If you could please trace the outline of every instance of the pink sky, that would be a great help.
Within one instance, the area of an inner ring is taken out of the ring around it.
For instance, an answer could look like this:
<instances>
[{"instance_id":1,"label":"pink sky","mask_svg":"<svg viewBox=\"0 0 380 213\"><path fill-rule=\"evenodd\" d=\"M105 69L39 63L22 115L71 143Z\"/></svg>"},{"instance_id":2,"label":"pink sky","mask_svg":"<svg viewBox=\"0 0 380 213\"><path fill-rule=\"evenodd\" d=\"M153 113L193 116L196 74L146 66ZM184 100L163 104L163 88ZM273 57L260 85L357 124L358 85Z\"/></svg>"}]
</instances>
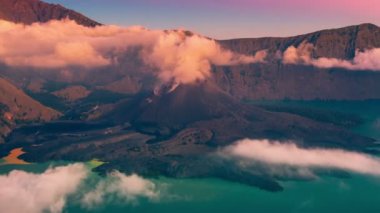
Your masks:
<instances>
[{"instance_id":1,"label":"pink sky","mask_svg":"<svg viewBox=\"0 0 380 213\"><path fill-rule=\"evenodd\" d=\"M380 25L380 0L137 0L94 0L88 1L66 0L45 0L49 2L59 3L79 11L103 23L119 24L124 26L135 25L142 25L147 27L164 29L171 28L184 28L216 38L250 37L273 36L284 36L295 35L328 28L334 28L365 23Z\"/></svg>"},{"instance_id":2,"label":"pink sky","mask_svg":"<svg viewBox=\"0 0 380 213\"><path fill-rule=\"evenodd\" d=\"M149 0L158 3L170 2L174 4L182 3L190 5L198 4L199 5L206 5L216 7L223 7L240 9L247 10L254 10L263 9L269 11L275 11L281 10L286 13L290 11L303 13L304 12L317 12L321 13L326 12L335 12L339 15L375 15L380 18L380 0L210 0L206 1L202 0L195 0L184 3L184 1L172 0Z\"/></svg>"}]
</instances>

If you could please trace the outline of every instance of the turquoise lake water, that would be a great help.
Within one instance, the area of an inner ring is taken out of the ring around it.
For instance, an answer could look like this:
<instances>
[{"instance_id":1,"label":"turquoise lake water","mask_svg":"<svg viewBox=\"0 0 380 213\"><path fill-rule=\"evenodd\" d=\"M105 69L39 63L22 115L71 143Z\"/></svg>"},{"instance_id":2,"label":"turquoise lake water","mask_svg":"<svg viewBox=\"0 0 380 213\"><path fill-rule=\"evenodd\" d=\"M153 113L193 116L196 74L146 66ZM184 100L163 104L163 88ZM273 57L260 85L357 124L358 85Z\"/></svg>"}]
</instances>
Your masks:
<instances>
[{"instance_id":1,"label":"turquoise lake water","mask_svg":"<svg viewBox=\"0 0 380 213\"><path fill-rule=\"evenodd\" d=\"M161 195L159 200L151 201L142 198L136 203L109 202L94 209L90 210L82 208L74 198L69 198L64 212L161 212L169 213L174 212L254 212L260 213L264 212L269 213L273 212L306 213L334 213L339 212L352 213L356 212L363 213L380 213L380 177L352 174L350 178L338 178L323 176L313 181L308 182L292 181L282 183L285 189L283 192L275 193L268 192L236 183L227 182L215 179L199 179L183 180L163 178L152 180L159 187ZM354 129L355 132L380 140L380 101L348 102L330 102L316 101L311 102L287 101L280 104L294 105L355 114L361 116L366 122ZM40 164L9 166L0 166L0 173L4 174L13 169L19 169L34 172L43 172L50 164ZM93 178L100 178L95 173Z\"/></svg>"},{"instance_id":2,"label":"turquoise lake water","mask_svg":"<svg viewBox=\"0 0 380 213\"><path fill-rule=\"evenodd\" d=\"M350 114L358 116L364 120L364 123L354 128L353 131L358 133L375 139L380 140L380 100L370 100L368 101L259 101L254 103L262 105L275 105L306 108L332 112L344 113L350 115Z\"/></svg>"}]
</instances>

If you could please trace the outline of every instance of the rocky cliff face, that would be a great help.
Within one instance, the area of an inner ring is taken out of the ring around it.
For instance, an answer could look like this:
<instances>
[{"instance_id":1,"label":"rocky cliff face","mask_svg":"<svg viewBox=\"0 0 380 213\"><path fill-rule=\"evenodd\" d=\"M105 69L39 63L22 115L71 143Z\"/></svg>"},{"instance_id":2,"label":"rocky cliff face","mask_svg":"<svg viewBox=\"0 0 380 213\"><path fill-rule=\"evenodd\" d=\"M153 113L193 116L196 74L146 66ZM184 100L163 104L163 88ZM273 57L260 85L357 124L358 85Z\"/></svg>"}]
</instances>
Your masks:
<instances>
[{"instance_id":1,"label":"rocky cliff face","mask_svg":"<svg viewBox=\"0 0 380 213\"><path fill-rule=\"evenodd\" d=\"M224 67L214 67L213 80L225 91L242 99L322 99L345 100L380 99L380 72L359 71L359 72L340 69L321 69L309 66L299 65L283 65L278 56L278 51L283 52L290 46L297 46L305 41L314 45L312 56L316 58L321 57L328 57L349 60L354 57L355 51L380 47L380 28L372 24L364 24L337 29L324 30L308 34L285 38L256 38L224 40L218 41L223 47L239 53L254 55L258 50L268 49L267 63ZM76 73L75 79L63 79L58 73L38 74L45 81L64 81L71 83L90 85L96 84L97 88L119 93L132 94L138 93L143 87L142 81L131 72L138 73L149 68L144 67L133 54L126 54L121 58L121 62L117 67L113 67L106 71L102 70L92 70L91 74L84 72ZM49 4L36 0L0 0L0 18L28 24L35 22L41 22L68 17L85 26L96 26L98 23L74 11L65 8L59 5ZM12 72L5 69L0 71L4 75L21 85L25 79L29 79L30 84L35 84L35 73L29 72L31 70Z\"/></svg>"},{"instance_id":2,"label":"rocky cliff face","mask_svg":"<svg viewBox=\"0 0 380 213\"><path fill-rule=\"evenodd\" d=\"M337 58L342 59L349 60L353 58L356 50L362 50L380 47L380 28L375 25L369 24L357 25L338 29L325 30L298 36L286 38L268 38L246 39L238 39L219 41L225 48L245 54L254 54L257 50L267 49L269 54L267 58L268 63L227 67L215 67L214 72L214 77L219 86L228 92L238 97L248 99L324 99L345 100L380 99L380 72L350 71L339 69L320 69L315 67L300 65L283 65L276 55L277 50L283 52L290 46L296 46L305 41L314 45L312 56L316 58L321 57Z\"/></svg>"},{"instance_id":3,"label":"rocky cliff face","mask_svg":"<svg viewBox=\"0 0 380 213\"><path fill-rule=\"evenodd\" d=\"M254 100L258 99L277 100L285 99L306 100L312 100L316 99L327 100L355 100L380 99L380 73L359 71L358 72L339 69L323 70L309 66L273 64L271 65L255 65L247 65L228 67L216 67L214 71L214 78L218 85L224 90L238 98Z\"/></svg>"},{"instance_id":4,"label":"rocky cliff face","mask_svg":"<svg viewBox=\"0 0 380 213\"><path fill-rule=\"evenodd\" d=\"M18 23L31 24L35 22L46 22L50 20L59 20L67 18L74 20L79 24L92 27L96 26L101 24L86 17L81 14L69 9L62 7L64 6L54 4L50 4L37 0L0 0L0 19L2 19Z\"/></svg>"},{"instance_id":5,"label":"rocky cliff face","mask_svg":"<svg viewBox=\"0 0 380 213\"><path fill-rule=\"evenodd\" d=\"M290 46L296 46L305 41L314 45L315 48L312 54L315 58L324 57L344 59L352 59L354 56L357 49L362 50L380 47L380 29L378 26L371 24L362 24L336 29L324 30L302 35L292 37L282 38L269 37L265 38L250 38L242 39L222 40L218 42L225 47L234 51L245 54L253 54L257 51L267 49L269 53L269 58L273 60L276 59L275 55L277 50L284 51Z\"/></svg>"}]
</instances>

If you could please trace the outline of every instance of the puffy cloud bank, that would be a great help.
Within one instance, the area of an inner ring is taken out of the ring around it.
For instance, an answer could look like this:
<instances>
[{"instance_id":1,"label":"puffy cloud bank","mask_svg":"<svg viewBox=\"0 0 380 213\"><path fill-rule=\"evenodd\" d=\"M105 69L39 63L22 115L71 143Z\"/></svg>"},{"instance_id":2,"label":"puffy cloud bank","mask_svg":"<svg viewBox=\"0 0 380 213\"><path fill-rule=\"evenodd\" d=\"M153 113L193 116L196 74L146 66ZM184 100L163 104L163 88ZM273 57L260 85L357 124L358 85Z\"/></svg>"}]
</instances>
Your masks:
<instances>
[{"instance_id":1,"label":"puffy cloud bank","mask_svg":"<svg viewBox=\"0 0 380 213\"><path fill-rule=\"evenodd\" d=\"M220 65L231 65L235 64L263 62L266 56L266 51L258 51L255 56L241 55L222 49L216 41L205 37L180 30L175 31L150 30L140 27L123 28L116 26L100 26L93 28L84 27L70 20L56 21L51 21L47 23L38 23L31 25L23 25L0 20L0 61L9 66L54 69L73 66L78 67L93 68L105 66L117 63L120 55L130 48L136 47L141 48L139 57L147 64L151 66L154 73L163 83L171 82L178 83L191 83L198 80L202 80L210 76L210 70L211 64Z\"/></svg>"},{"instance_id":2,"label":"puffy cloud bank","mask_svg":"<svg viewBox=\"0 0 380 213\"><path fill-rule=\"evenodd\" d=\"M16 170L4 176L0 176L0 212L24 213L25 212L33 213L50 212L54 213L61 212L65 205L67 196L73 193L75 193L80 184L87 176L87 170L83 164L73 164L68 166L52 168L47 170L41 174L34 174Z\"/></svg>"},{"instance_id":3,"label":"puffy cloud bank","mask_svg":"<svg viewBox=\"0 0 380 213\"><path fill-rule=\"evenodd\" d=\"M125 174L115 171L106 179L98 183L95 189L85 194L82 200L83 205L88 208L92 208L97 206L107 201L110 196L116 195L120 199L126 202L130 202L135 203L138 197L142 197L147 198L151 200L158 199L159 193L156 189L156 185L150 181L144 179L134 174L130 176L126 176Z\"/></svg>"},{"instance_id":4,"label":"puffy cloud bank","mask_svg":"<svg viewBox=\"0 0 380 213\"><path fill-rule=\"evenodd\" d=\"M89 208L107 201L110 196L116 196L123 201L130 202L136 202L138 197L145 197L149 199L158 199L159 194L155 184L136 175L128 176L116 171L100 180L96 181L94 185L87 186L87 188L83 186L84 182L91 182L88 168L80 163L51 168L40 174L28 173L29 172L15 170L6 175L0 175L0 212L25 213L39 213L46 212L57 213L62 212L70 196L78 196L84 206Z\"/></svg>"},{"instance_id":5,"label":"puffy cloud bank","mask_svg":"<svg viewBox=\"0 0 380 213\"><path fill-rule=\"evenodd\" d=\"M338 149L324 149L320 148L308 149L301 148L292 143L282 143L274 141L262 140L257 140L243 139L245 140L237 141L235 144L225 148L221 153L226 156L261 162L272 165L279 165L303 168L323 168L344 170L359 173L380 176L380 159L364 154L355 152L351 152Z\"/></svg>"},{"instance_id":6,"label":"puffy cloud bank","mask_svg":"<svg viewBox=\"0 0 380 213\"><path fill-rule=\"evenodd\" d=\"M351 70L367 70L380 71L380 48L377 48L366 50L363 52L357 51L355 57L351 61L333 58L328 58L324 57L318 58L312 58L311 54L314 48L312 44L304 42L297 47L291 46L287 48L283 55L283 62L286 64L302 64L315 66L321 68L330 68L334 67L343 68Z\"/></svg>"}]
</instances>

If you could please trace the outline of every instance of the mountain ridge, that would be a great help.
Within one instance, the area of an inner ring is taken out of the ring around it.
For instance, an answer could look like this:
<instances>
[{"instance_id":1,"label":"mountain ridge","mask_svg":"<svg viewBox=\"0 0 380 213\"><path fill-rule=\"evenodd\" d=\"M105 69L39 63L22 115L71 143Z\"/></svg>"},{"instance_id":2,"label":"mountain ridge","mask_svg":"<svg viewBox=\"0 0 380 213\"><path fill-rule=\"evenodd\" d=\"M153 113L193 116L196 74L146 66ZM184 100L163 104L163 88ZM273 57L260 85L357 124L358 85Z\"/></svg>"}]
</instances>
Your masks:
<instances>
[{"instance_id":1,"label":"mountain ridge","mask_svg":"<svg viewBox=\"0 0 380 213\"><path fill-rule=\"evenodd\" d=\"M20 89L15 86L10 82L4 78L0 77L0 97L1 95L0 104L0 144L4 137L15 127L18 122L41 122L50 121L59 117L61 113L53 109L47 107L43 105L26 94Z\"/></svg>"},{"instance_id":2,"label":"mountain ridge","mask_svg":"<svg viewBox=\"0 0 380 213\"><path fill-rule=\"evenodd\" d=\"M79 24L90 27L95 27L101 24L73 10L68 9L59 4L51 4L38 0L0 0L0 19L2 19L13 22L27 24L31 24L37 22L46 22L52 20L59 20L63 19L68 18L75 21Z\"/></svg>"},{"instance_id":3,"label":"mountain ridge","mask_svg":"<svg viewBox=\"0 0 380 213\"><path fill-rule=\"evenodd\" d=\"M268 51L267 63L229 66L214 66L212 77L223 90L241 99L296 99L311 100L315 99L346 100L380 99L380 85L375 83L380 80L380 72L361 71L357 72L334 68L328 69L322 69L310 66L300 65L291 65L283 64L277 52L283 52L290 46L297 46L304 42L312 43L315 47L312 52L312 57L316 58L323 57L351 60L354 56L357 49L361 50L373 48L380 48L380 28L374 24L366 23L346 27L323 30L291 37L271 37L222 40L216 40L223 48L246 55L253 55L258 51L265 49ZM74 80L77 84L90 85L96 81L98 88L118 93L135 94L142 90L140 79L132 76L131 69L142 70L150 68L139 67L132 65L136 60L132 54L121 56L122 64L112 72L94 71L96 75L84 74ZM5 69L0 71L4 75L13 80L18 85L22 85L23 79L28 79L32 82L34 78L29 70L25 72L18 70L17 74ZM59 75L49 73L44 76L43 82L50 81L62 81ZM0 0L0 2L29 2L50 5L37 0ZM5 9L1 6L0 11ZM32 8L30 4L25 4ZM55 19L53 15L49 17Z\"/></svg>"},{"instance_id":4,"label":"mountain ridge","mask_svg":"<svg viewBox=\"0 0 380 213\"><path fill-rule=\"evenodd\" d=\"M323 29L313 31L294 35L284 36L268 36L250 37L241 37L222 39L216 39L219 41L239 40L252 39L260 39L271 38L275 39L288 38L300 36L303 36L311 34L318 33L325 31L338 30L342 30L348 28L359 27L363 26L375 27L379 28L379 26L375 24L369 22L365 22L363 23L355 24L344 26L340 26Z\"/></svg>"},{"instance_id":5,"label":"mountain ridge","mask_svg":"<svg viewBox=\"0 0 380 213\"><path fill-rule=\"evenodd\" d=\"M322 99L323 100L353 100L380 99L380 87L378 83L380 80L380 72L374 71L363 71L347 70L340 68L329 68L325 69L316 67L299 64L286 64L282 63L281 54L291 46L297 47L304 42L311 43L314 47L311 53L311 58L333 58L345 60L352 60L355 56L357 50L362 51L374 48L380 48L380 28L373 24L361 24L340 28L323 30L297 36L276 38L277 37L252 38L224 40L218 41L223 47L232 51L244 54L252 55L261 50L266 49L268 53L265 64L240 65L234 66L215 67L213 78L218 82L219 86L230 93L243 99L272 99L279 100L283 99L304 100Z\"/></svg>"},{"instance_id":6,"label":"mountain ridge","mask_svg":"<svg viewBox=\"0 0 380 213\"><path fill-rule=\"evenodd\" d=\"M22 147L26 153L19 157L30 162L65 161L88 161L96 158L107 163L95 169L104 174L117 169L122 172L139 174L145 176L158 176L196 178L214 177L246 184L271 191L281 191L282 187L278 181L285 178L266 170L262 165L254 165L251 173L243 167L237 167L225 159L215 158L215 154L222 148L242 138L261 139L271 139L283 142L292 141L301 147L310 148L322 147L343 149L366 152L368 147L376 147L375 140L355 133L340 123L360 123L350 115L330 118L332 112L324 114L326 119L317 118L313 115L303 115L293 111L273 110L240 101L252 98L259 99L263 97L278 99L286 97L297 98L355 98L380 97L380 75L368 72L349 72L342 70L324 70L309 66L293 65L284 65L277 58L266 63L231 66L212 66L212 78L190 84L171 85L165 84L157 91L150 76L145 79L138 74L150 68L138 61L137 50L119 56L122 63L105 68L73 75L68 71L63 73L74 78L62 78L61 72L50 72L27 69L0 68L0 72L7 73L6 77L12 77L18 85L28 84L30 89L37 92L30 96L37 95L44 98L55 94L66 102L64 115L59 121L49 122L61 114L35 101L7 80L0 78L0 130L7 134L19 123L13 122L22 119L28 125L18 126L6 139L6 143L0 144L0 157L5 155L14 148ZM238 41L221 43L232 50L252 56L258 50L269 49L269 54L275 54L277 50L306 41L329 46L329 42L324 41L317 43L319 39L324 38L334 43L337 38L341 38L336 31L325 31L320 33L292 38L284 42L271 39L258 45L256 40L246 47ZM350 27L342 38L343 51L319 49L320 54L335 54L339 57L349 58L352 48L346 49L358 35L360 27L355 27ZM110 99L113 94L107 93L96 94L96 90L107 88L111 90L123 90L128 94ZM376 28L360 35L372 39ZM23 0L23 2L40 2L35 0ZM52 19L65 17L49 15ZM1 130L3 121L6 130ZM360 28L366 29L372 26L368 25ZM45 104L54 102L50 98ZM21 0L9 0L9 2L16 2ZM131 84L127 88L124 84ZM336 89L341 86L343 90Z\"/></svg>"},{"instance_id":7,"label":"mountain ridge","mask_svg":"<svg viewBox=\"0 0 380 213\"><path fill-rule=\"evenodd\" d=\"M277 50L284 52L289 46L297 46L305 41L314 45L314 49L312 55L317 58L322 57L345 59L349 60L353 58L357 49L361 50L380 47L380 28L374 24L367 23L363 24L331 29L327 29L299 35L287 37L272 37L250 38L242 38L223 40L217 40L225 48L244 54L252 54L257 51L264 49L268 49L269 56L275 56Z\"/></svg>"}]
</instances>

